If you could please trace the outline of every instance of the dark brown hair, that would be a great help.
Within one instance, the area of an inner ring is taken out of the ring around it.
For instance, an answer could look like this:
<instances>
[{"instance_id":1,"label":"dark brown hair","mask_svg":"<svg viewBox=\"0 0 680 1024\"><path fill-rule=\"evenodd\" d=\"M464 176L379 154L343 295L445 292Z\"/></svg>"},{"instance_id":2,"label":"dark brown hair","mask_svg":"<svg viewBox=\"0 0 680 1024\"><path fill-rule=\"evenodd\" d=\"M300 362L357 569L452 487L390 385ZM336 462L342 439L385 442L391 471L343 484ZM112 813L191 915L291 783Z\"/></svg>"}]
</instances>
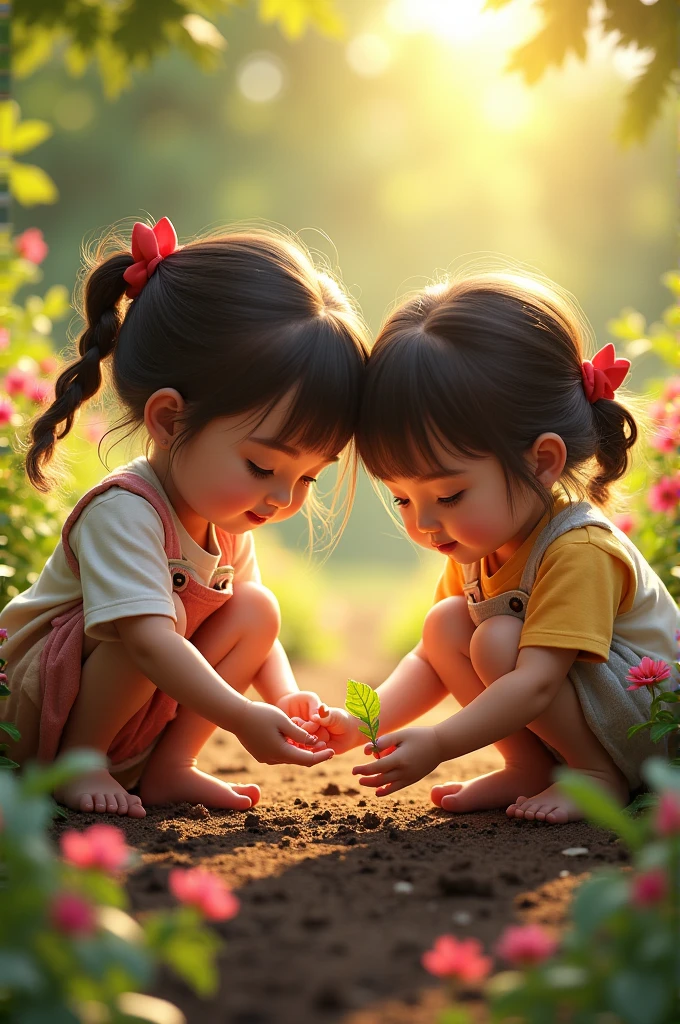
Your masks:
<instances>
[{"instance_id":1,"label":"dark brown hair","mask_svg":"<svg viewBox=\"0 0 680 1024\"><path fill-rule=\"evenodd\" d=\"M360 454L370 473L381 479L409 478L442 468L434 451L437 444L462 457L496 456L504 470L510 502L512 482L533 489L550 511L551 497L530 472L523 456L541 433L554 432L562 436L568 453L562 482L566 490L602 505L608 500L610 485L625 474L638 431L632 413L619 402L602 399L590 405L584 391L581 370L587 326L570 300L553 285L515 274L476 274L419 292L392 311L383 325L368 361L357 439Z\"/></svg>"},{"instance_id":2,"label":"dark brown hair","mask_svg":"<svg viewBox=\"0 0 680 1024\"><path fill-rule=\"evenodd\" d=\"M126 300L123 273L134 261L127 246L116 238L117 251L106 255L111 240L101 244L83 286L83 316L85 327L77 342L79 357L57 377L54 402L32 425L26 468L31 483L39 490L48 490L44 469L54 455L55 442L69 434L80 406L101 389L103 361L112 355L111 382L125 415L115 428L133 432L142 425L146 400L162 387L176 388L187 402L178 443L183 444L216 417L267 413L290 391L295 394L280 439L331 457L347 447L354 432L368 347L365 325L338 284L330 276L317 270L301 246L273 231L248 231L192 242L163 259L135 301Z\"/></svg>"}]
</instances>

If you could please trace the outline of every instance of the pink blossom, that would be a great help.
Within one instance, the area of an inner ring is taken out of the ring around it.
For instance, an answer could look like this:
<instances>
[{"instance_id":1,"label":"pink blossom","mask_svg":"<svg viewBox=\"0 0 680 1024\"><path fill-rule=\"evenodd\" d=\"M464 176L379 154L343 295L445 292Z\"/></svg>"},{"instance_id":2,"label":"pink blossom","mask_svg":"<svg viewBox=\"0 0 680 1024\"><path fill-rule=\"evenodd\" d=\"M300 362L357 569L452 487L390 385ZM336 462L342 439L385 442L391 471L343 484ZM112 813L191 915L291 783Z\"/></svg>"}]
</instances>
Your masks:
<instances>
[{"instance_id":1,"label":"pink blossom","mask_svg":"<svg viewBox=\"0 0 680 1024\"><path fill-rule=\"evenodd\" d=\"M635 529L636 524L635 517L630 513L621 513L613 516L612 521L621 531L628 535Z\"/></svg>"},{"instance_id":2,"label":"pink blossom","mask_svg":"<svg viewBox=\"0 0 680 1024\"><path fill-rule=\"evenodd\" d=\"M59 364L55 358L50 356L45 358L39 362L39 367L42 374L49 376L55 372Z\"/></svg>"},{"instance_id":3,"label":"pink blossom","mask_svg":"<svg viewBox=\"0 0 680 1024\"><path fill-rule=\"evenodd\" d=\"M473 938L458 940L453 935L445 934L436 939L432 948L423 954L421 960L422 964L428 972L439 977L454 977L466 982L474 982L483 979L492 968L492 959L482 955L483 948L480 942Z\"/></svg>"},{"instance_id":4,"label":"pink blossom","mask_svg":"<svg viewBox=\"0 0 680 1024\"><path fill-rule=\"evenodd\" d=\"M667 402L671 402L680 396L680 377L673 377L666 381L663 391L663 397Z\"/></svg>"},{"instance_id":5,"label":"pink blossom","mask_svg":"<svg viewBox=\"0 0 680 1024\"><path fill-rule=\"evenodd\" d=\"M49 250L42 233L39 228L29 228L16 238L14 243L17 253L24 258L37 265L41 263L47 255Z\"/></svg>"},{"instance_id":6,"label":"pink blossom","mask_svg":"<svg viewBox=\"0 0 680 1024\"><path fill-rule=\"evenodd\" d=\"M1 644L8 639L8 632L6 628L0 628L0 644Z\"/></svg>"},{"instance_id":7,"label":"pink blossom","mask_svg":"<svg viewBox=\"0 0 680 1024\"><path fill-rule=\"evenodd\" d=\"M214 920L230 919L238 913L240 905L238 900L219 877L199 868L185 869L174 868L169 875L169 889L180 902L196 907L206 918Z\"/></svg>"},{"instance_id":8,"label":"pink blossom","mask_svg":"<svg viewBox=\"0 0 680 1024\"><path fill-rule=\"evenodd\" d=\"M655 868L636 876L632 881L631 898L633 904L639 907L652 906L661 902L665 897L668 888L666 876L663 870L659 868Z\"/></svg>"},{"instance_id":9,"label":"pink blossom","mask_svg":"<svg viewBox=\"0 0 680 1024\"><path fill-rule=\"evenodd\" d=\"M60 932L70 935L85 935L90 934L94 931L96 919L93 907L78 895L65 892L61 892L56 895L51 902L49 914L52 925Z\"/></svg>"},{"instance_id":10,"label":"pink blossom","mask_svg":"<svg viewBox=\"0 0 680 1024\"><path fill-rule=\"evenodd\" d=\"M36 404L42 404L52 397L52 387L49 382L33 378L28 383L26 391L27 397Z\"/></svg>"},{"instance_id":11,"label":"pink blossom","mask_svg":"<svg viewBox=\"0 0 680 1024\"><path fill-rule=\"evenodd\" d=\"M497 954L513 965L528 966L540 963L554 955L558 947L559 943L552 935L539 925L530 924L525 926L509 926L503 933L496 948Z\"/></svg>"},{"instance_id":12,"label":"pink blossom","mask_svg":"<svg viewBox=\"0 0 680 1024\"><path fill-rule=\"evenodd\" d=\"M646 656L641 659L638 666L631 667L625 679L633 685L626 688L629 690L635 690L640 689L645 686L653 686L669 678L671 674L670 668L666 662L661 660L656 661Z\"/></svg>"},{"instance_id":13,"label":"pink blossom","mask_svg":"<svg viewBox=\"0 0 680 1024\"><path fill-rule=\"evenodd\" d=\"M98 445L109 429L109 425L105 420L97 419L87 419L82 425L82 429L87 440L94 445Z\"/></svg>"},{"instance_id":14,"label":"pink blossom","mask_svg":"<svg viewBox=\"0 0 680 1024\"><path fill-rule=\"evenodd\" d=\"M675 451L678 446L678 439L675 432L670 425L663 425L650 440L651 446L662 453L669 454Z\"/></svg>"},{"instance_id":15,"label":"pink blossom","mask_svg":"<svg viewBox=\"0 0 680 1024\"><path fill-rule=\"evenodd\" d=\"M128 861L131 850L126 844L123 832L115 826L106 824L96 824L83 831L69 830L62 835L60 843L63 857L68 863L81 868L93 868L110 872L120 871Z\"/></svg>"},{"instance_id":16,"label":"pink blossom","mask_svg":"<svg viewBox=\"0 0 680 1024\"><path fill-rule=\"evenodd\" d=\"M680 479L677 473L673 477L663 476L657 483L650 487L648 494L648 504L652 511L659 513L666 513L674 511L680 501Z\"/></svg>"},{"instance_id":17,"label":"pink blossom","mask_svg":"<svg viewBox=\"0 0 680 1024\"><path fill-rule=\"evenodd\" d=\"M680 834L680 795L670 791L667 791L661 794L657 811L656 820L656 829L658 834L665 837Z\"/></svg>"},{"instance_id":18,"label":"pink blossom","mask_svg":"<svg viewBox=\"0 0 680 1024\"><path fill-rule=\"evenodd\" d=\"M0 351L4 351L9 347L10 341L10 334L9 329L4 327L0 327Z\"/></svg>"},{"instance_id":19,"label":"pink blossom","mask_svg":"<svg viewBox=\"0 0 680 1024\"><path fill-rule=\"evenodd\" d=\"M666 409L666 401L656 401L649 404L648 411L649 415L653 422L660 424L665 421Z\"/></svg>"},{"instance_id":20,"label":"pink blossom","mask_svg":"<svg viewBox=\"0 0 680 1024\"><path fill-rule=\"evenodd\" d=\"M17 367L14 367L9 370L4 379L3 384L5 390L8 395L13 396L18 394L25 393L30 381L33 379L31 375Z\"/></svg>"},{"instance_id":21,"label":"pink blossom","mask_svg":"<svg viewBox=\"0 0 680 1024\"><path fill-rule=\"evenodd\" d=\"M0 426L11 422L11 419L15 411L15 408L12 402L8 400L4 400L0 399Z\"/></svg>"}]
</instances>

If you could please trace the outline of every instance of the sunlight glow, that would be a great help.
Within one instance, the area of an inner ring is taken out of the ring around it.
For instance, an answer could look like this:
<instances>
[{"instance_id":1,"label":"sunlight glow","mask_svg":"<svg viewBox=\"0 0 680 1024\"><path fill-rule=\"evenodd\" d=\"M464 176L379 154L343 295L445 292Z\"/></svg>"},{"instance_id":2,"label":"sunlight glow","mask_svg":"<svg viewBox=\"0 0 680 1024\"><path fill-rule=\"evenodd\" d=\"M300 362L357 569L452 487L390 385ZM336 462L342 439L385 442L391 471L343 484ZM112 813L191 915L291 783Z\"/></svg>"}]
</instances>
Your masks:
<instances>
[{"instance_id":1,"label":"sunlight glow","mask_svg":"<svg viewBox=\"0 0 680 1024\"><path fill-rule=\"evenodd\" d=\"M349 65L355 73L363 77L376 77L382 74L387 68L391 60L390 48L383 38L373 33L364 33L351 39L346 50L346 58Z\"/></svg>"},{"instance_id":2,"label":"sunlight glow","mask_svg":"<svg viewBox=\"0 0 680 1024\"><path fill-rule=\"evenodd\" d=\"M533 97L529 88L516 76L505 76L489 85L483 92L481 102L484 115L487 121L496 129L502 131L512 131L528 121L533 112L534 106Z\"/></svg>"},{"instance_id":3,"label":"sunlight glow","mask_svg":"<svg viewBox=\"0 0 680 1024\"><path fill-rule=\"evenodd\" d=\"M284 84L284 74L282 64L274 55L267 53L252 54L240 68L237 75L237 81L239 90L246 99L254 103L267 103L277 98L281 92Z\"/></svg>"},{"instance_id":4,"label":"sunlight glow","mask_svg":"<svg viewBox=\"0 0 680 1024\"><path fill-rule=\"evenodd\" d=\"M468 42L482 35L494 21L494 12L484 10L486 0L392 0L387 12L388 21L393 29L405 33L427 31L455 42Z\"/></svg>"}]
</instances>

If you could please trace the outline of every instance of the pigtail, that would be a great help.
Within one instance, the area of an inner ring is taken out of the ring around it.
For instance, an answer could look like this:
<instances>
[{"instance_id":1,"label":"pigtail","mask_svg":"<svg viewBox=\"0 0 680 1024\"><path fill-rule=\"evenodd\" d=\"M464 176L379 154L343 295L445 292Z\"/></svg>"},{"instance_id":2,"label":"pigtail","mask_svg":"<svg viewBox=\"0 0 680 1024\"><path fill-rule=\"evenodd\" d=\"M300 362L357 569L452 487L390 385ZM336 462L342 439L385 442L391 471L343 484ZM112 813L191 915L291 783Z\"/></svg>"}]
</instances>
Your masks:
<instances>
[{"instance_id":1,"label":"pigtail","mask_svg":"<svg viewBox=\"0 0 680 1024\"><path fill-rule=\"evenodd\" d=\"M78 341L79 359L68 366L56 380L55 399L48 409L33 422L30 433L30 446L26 458L26 472L33 486L44 492L50 488L43 470L53 457L56 441L62 439L70 432L77 412L82 404L97 393L102 383L101 362L112 353L124 318L120 303L127 286L122 274L134 262L130 253L118 253L105 260L90 273L84 287L84 315L86 326Z\"/></svg>"},{"instance_id":2,"label":"pigtail","mask_svg":"<svg viewBox=\"0 0 680 1024\"><path fill-rule=\"evenodd\" d=\"M605 505L609 497L609 485L625 476L629 463L629 452L636 442L638 435L638 428L632 413L617 401L601 399L592 404L592 408L597 436L597 447L595 459L601 469L587 483L587 495L598 505Z\"/></svg>"}]
</instances>

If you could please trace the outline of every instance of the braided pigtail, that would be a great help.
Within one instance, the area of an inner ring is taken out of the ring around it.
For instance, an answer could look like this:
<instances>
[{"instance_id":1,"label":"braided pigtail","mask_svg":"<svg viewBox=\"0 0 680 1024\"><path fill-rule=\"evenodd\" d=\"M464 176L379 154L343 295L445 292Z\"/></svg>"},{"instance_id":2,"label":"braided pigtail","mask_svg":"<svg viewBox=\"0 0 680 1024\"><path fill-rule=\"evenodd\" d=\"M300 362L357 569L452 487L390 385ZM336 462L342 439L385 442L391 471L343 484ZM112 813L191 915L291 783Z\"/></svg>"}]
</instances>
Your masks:
<instances>
[{"instance_id":1,"label":"braided pigtail","mask_svg":"<svg viewBox=\"0 0 680 1024\"><path fill-rule=\"evenodd\" d=\"M26 457L26 472L33 486L44 492L50 488L43 469L53 458L56 441L62 439L70 432L77 412L81 405L98 392L102 383L101 362L112 353L124 318L120 303L127 286L122 274L134 262L130 253L119 253L109 257L92 271L86 281L84 291L84 310L86 326L78 341L79 359L68 366L60 375L55 385L55 399L48 409L33 422L30 433L31 444Z\"/></svg>"},{"instance_id":2,"label":"braided pigtail","mask_svg":"<svg viewBox=\"0 0 680 1024\"><path fill-rule=\"evenodd\" d=\"M600 469L587 483L587 495L597 504L603 506L608 502L610 485L624 476L629 466L629 452L636 442L638 435L638 428L633 414L616 400L600 399L592 404L594 421L597 434L597 449L594 457Z\"/></svg>"}]
</instances>

